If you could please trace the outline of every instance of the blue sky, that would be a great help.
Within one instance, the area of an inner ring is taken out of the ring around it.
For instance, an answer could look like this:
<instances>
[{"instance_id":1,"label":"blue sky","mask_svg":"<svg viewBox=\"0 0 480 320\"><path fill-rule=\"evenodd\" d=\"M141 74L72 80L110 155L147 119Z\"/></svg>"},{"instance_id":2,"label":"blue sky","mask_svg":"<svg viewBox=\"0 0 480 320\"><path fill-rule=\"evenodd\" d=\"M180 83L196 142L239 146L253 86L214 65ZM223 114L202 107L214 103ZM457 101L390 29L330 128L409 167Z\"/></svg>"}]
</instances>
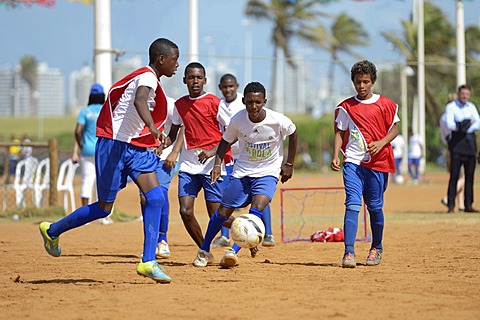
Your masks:
<instances>
[{"instance_id":1,"label":"blue sky","mask_svg":"<svg viewBox=\"0 0 480 320\"><path fill-rule=\"evenodd\" d=\"M12 68L18 64L22 56L27 54L35 56L38 61L47 62L50 67L62 69L67 78L69 73L86 65L93 66L93 6L62 0L58 0L55 7L47 8L36 6L12 9L4 6L0 6L0 44L3 49L0 55L0 68ZM179 45L181 53L186 54L188 50L188 0L112 0L112 47L128 51L124 59L135 56L141 56L145 65L147 61L147 49L151 42L158 37L168 37ZM368 31L371 39L371 45L359 48L358 52L374 62L398 62L401 58L399 53L392 50L380 35L381 30L397 33L401 32L401 20L409 19L412 8L412 0L383 0L360 2L349 0L340 0L320 7L322 11L332 14L344 12L361 22ZM199 0L199 33L200 37L199 50L201 55L211 53L227 56L244 56L245 28L242 23L246 0ZM254 57L271 57L273 50L270 40L271 24L264 22L252 24ZM480 0L464 1L466 26L480 23ZM435 4L447 13L451 22L455 24L455 0L434 0ZM318 50L310 51L309 58L328 59L327 54ZM255 66L257 74L262 72L261 67L270 68L270 64L267 59ZM210 45L205 41L207 36L214 40ZM295 47L301 49L307 45L295 43ZM184 64L179 70L183 71Z\"/></svg>"}]
</instances>

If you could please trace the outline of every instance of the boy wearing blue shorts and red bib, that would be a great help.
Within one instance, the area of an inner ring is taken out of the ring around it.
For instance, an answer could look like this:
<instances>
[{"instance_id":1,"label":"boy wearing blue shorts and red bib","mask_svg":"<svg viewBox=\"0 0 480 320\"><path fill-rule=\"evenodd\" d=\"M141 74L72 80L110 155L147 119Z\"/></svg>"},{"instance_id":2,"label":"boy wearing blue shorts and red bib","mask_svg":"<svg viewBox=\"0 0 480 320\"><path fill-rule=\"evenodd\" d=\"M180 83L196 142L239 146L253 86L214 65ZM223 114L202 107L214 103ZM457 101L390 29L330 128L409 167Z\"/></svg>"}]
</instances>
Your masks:
<instances>
[{"instance_id":1,"label":"boy wearing blue shorts and red bib","mask_svg":"<svg viewBox=\"0 0 480 320\"><path fill-rule=\"evenodd\" d=\"M399 134L396 124L399 120L397 115L398 107L396 103L386 97L370 92L377 77L375 64L365 60L355 63L351 70L351 79L355 88L357 95L345 100L335 108L335 135L333 157L331 165L333 171L341 170L339 155L340 151L344 154L343 175L346 197L345 204L346 208L344 218L345 250L342 262L342 268L355 268L356 264L354 247L358 225L358 214L362 207L362 197L370 214L370 223L373 237L371 247L366 262L368 266L378 265L381 261L383 249L382 242L384 223L383 205L384 201L384 193L388 184L388 173L396 172L393 151L390 142Z\"/></svg>"},{"instance_id":2,"label":"boy wearing blue shorts and red bib","mask_svg":"<svg viewBox=\"0 0 480 320\"><path fill-rule=\"evenodd\" d=\"M221 175L221 169L225 154L231 144L238 141L240 149L240 153L234 167L231 177L223 194L222 200L219 208L210 219L204 241L193 262L194 266L203 267L207 265L211 242L222 226L230 217L236 208L241 208L251 204L249 213L258 216L261 220L264 208L271 202L280 176L282 184L293 176L293 162L295 158L297 139L296 127L289 118L280 113L264 108L267 101L266 96L266 91L263 85L257 82L252 82L245 87L243 102L246 108L240 111L233 116L218 147L211 173L211 180L214 184ZM219 264L225 268L232 268L238 264L237 254L241 247L235 244L222 258ZM287 161L283 164L283 142L288 136L288 150ZM256 254L256 248L253 249L252 256Z\"/></svg>"},{"instance_id":3,"label":"boy wearing blue shorts and red bib","mask_svg":"<svg viewBox=\"0 0 480 320\"><path fill-rule=\"evenodd\" d=\"M113 85L101 110L97 123L97 135L98 139L95 152L96 178L98 197L98 202L81 207L62 219L54 223L42 222L39 227L44 241L44 247L49 254L56 257L60 256L59 236L66 231L82 226L94 220L108 216L111 211L118 192L125 187L129 176L137 184L146 199L143 221L144 225L144 243L142 260L137 266L137 273L161 283L169 283L172 279L162 271L155 258L160 220L160 209L165 199L155 172L160 159L148 148L161 147L166 139L162 131L167 115L167 98L158 79L162 76L172 77L178 67L179 51L177 45L167 39L161 38L154 41L149 48L149 65L136 70Z\"/></svg>"}]
</instances>

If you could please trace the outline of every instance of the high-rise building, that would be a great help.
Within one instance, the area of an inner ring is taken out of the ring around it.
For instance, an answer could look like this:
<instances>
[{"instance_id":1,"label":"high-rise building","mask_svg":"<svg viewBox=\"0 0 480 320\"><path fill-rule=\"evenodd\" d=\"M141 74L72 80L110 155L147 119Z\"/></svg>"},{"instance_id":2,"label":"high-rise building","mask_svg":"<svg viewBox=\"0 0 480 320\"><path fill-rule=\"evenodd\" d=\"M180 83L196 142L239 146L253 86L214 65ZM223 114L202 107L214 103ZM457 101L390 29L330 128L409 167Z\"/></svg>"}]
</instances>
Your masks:
<instances>
[{"instance_id":1,"label":"high-rise building","mask_svg":"<svg viewBox=\"0 0 480 320\"><path fill-rule=\"evenodd\" d=\"M37 69L36 88L33 90L25 80L21 77L20 66L12 70L0 70L0 116L32 116L39 115L43 116L50 115L65 115L64 82L62 72L58 69L50 69L46 63L39 63Z\"/></svg>"},{"instance_id":2,"label":"high-rise building","mask_svg":"<svg viewBox=\"0 0 480 320\"><path fill-rule=\"evenodd\" d=\"M77 114L81 108L85 107L88 103L90 88L93 83L94 79L94 73L91 67L86 66L81 69L72 72L69 77L69 112L72 114Z\"/></svg>"}]
</instances>

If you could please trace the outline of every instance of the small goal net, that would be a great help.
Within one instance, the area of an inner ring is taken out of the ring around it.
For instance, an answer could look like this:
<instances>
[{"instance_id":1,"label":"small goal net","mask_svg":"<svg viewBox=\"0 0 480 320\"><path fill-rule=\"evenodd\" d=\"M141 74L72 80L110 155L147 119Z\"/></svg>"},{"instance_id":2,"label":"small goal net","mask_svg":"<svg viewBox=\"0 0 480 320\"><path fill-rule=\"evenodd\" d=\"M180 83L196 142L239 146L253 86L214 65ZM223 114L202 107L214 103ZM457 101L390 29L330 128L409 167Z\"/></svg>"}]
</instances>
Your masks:
<instances>
[{"instance_id":1,"label":"small goal net","mask_svg":"<svg viewBox=\"0 0 480 320\"><path fill-rule=\"evenodd\" d=\"M284 188L280 189L281 222L281 239L283 243L299 241L310 241L311 235L320 230L326 230L331 227L336 228L343 228L344 208L344 204L345 194L344 187L320 187L316 188ZM356 241L369 241L371 237L368 225L368 212L364 206L359 215L359 219L357 235Z\"/></svg>"}]
</instances>

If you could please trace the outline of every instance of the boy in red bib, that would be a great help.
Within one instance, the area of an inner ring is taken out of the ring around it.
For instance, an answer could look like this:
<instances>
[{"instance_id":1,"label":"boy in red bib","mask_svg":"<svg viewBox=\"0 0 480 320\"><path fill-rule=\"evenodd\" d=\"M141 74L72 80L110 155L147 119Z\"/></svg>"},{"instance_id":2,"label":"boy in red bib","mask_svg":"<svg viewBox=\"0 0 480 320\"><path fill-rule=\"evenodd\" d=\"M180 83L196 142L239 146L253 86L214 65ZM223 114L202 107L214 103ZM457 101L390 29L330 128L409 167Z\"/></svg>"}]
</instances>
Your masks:
<instances>
[{"instance_id":1,"label":"boy in red bib","mask_svg":"<svg viewBox=\"0 0 480 320\"><path fill-rule=\"evenodd\" d=\"M358 214L362 206L362 198L367 206L370 216L370 221L373 238L371 248L365 264L370 266L380 264L383 250L382 243L384 221L383 206L384 200L383 196L388 184L388 173L396 172L392 147L389 143L399 134L396 124L399 120L397 113L398 109L397 104L388 98L372 93L371 90L377 78L376 68L374 64L366 60L355 63L351 70L351 79L355 88L357 95L345 100L335 108L335 135L333 155L331 166L334 171L340 171L339 151L344 154L343 175L346 195L344 224L345 242L345 250L342 262L342 268L356 268L354 246L358 225Z\"/></svg>"}]
</instances>

